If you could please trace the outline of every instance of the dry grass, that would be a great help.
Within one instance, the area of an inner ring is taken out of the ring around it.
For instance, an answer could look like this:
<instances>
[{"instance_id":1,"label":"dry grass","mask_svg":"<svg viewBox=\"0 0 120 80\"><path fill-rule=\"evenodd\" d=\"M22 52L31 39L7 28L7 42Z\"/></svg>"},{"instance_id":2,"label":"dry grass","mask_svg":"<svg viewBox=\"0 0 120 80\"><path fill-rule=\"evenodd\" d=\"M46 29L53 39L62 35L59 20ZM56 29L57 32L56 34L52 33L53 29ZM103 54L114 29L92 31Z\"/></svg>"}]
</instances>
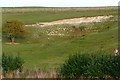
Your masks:
<instances>
[{"instance_id":1,"label":"dry grass","mask_svg":"<svg viewBox=\"0 0 120 80\"><path fill-rule=\"evenodd\" d=\"M6 73L8 74L4 74L3 73L2 78L57 78L58 73L57 73L56 69L52 69L48 71L38 70L35 71L25 70L21 72L17 71Z\"/></svg>"}]
</instances>

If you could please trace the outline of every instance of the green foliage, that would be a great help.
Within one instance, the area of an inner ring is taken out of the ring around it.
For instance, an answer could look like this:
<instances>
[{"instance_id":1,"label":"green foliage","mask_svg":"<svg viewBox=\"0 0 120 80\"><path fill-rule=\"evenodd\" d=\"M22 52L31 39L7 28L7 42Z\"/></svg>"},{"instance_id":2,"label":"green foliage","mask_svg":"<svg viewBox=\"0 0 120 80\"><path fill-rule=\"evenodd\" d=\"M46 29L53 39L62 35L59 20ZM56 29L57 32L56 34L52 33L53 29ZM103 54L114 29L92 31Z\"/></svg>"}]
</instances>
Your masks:
<instances>
[{"instance_id":1,"label":"green foliage","mask_svg":"<svg viewBox=\"0 0 120 80\"><path fill-rule=\"evenodd\" d=\"M89 64L90 59L88 55L80 54L82 55L77 54L75 55L73 55L69 57L68 61L65 62L65 65L64 63L60 70L60 74L66 78L78 78L83 75L83 72L84 74L87 69L87 66L91 64Z\"/></svg>"},{"instance_id":2,"label":"green foliage","mask_svg":"<svg viewBox=\"0 0 120 80\"><path fill-rule=\"evenodd\" d=\"M120 78L120 56L112 56L111 58L111 56L106 59L108 60L104 60L104 63L103 63L105 67L104 68L103 66L104 70L106 70L106 74L107 74L111 76L116 78Z\"/></svg>"},{"instance_id":3,"label":"green foliage","mask_svg":"<svg viewBox=\"0 0 120 80\"><path fill-rule=\"evenodd\" d=\"M108 54L102 51L100 53L98 50L98 52L91 54L86 53L82 54L78 54L70 56L68 60L60 67L60 73L62 77L69 78L80 78L81 76L86 77L90 77L94 78L98 77L99 79L103 79L107 76L111 76L113 78L120 78L120 56L116 56Z\"/></svg>"},{"instance_id":4,"label":"green foliage","mask_svg":"<svg viewBox=\"0 0 120 80\"><path fill-rule=\"evenodd\" d=\"M10 72L17 70L21 70L23 66L24 60L20 58L20 56L19 55L15 57L11 56L6 56L8 55L3 54L2 59L2 64L3 72L7 73Z\"/></svg>"}]
</instances>

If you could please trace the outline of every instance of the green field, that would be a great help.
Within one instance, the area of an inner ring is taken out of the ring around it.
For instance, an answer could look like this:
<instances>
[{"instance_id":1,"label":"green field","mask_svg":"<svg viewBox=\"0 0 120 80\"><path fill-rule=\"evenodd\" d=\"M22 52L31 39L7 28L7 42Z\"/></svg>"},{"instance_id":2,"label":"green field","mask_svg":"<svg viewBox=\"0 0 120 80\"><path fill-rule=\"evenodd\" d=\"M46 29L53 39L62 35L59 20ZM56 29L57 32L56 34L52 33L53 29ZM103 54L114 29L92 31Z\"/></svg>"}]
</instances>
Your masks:
<instances>
[{"instance_id":1,"label":"green field","mask_svg":"<svg viewBox=\"0 0 120 80\"><path fill-rule=\"evenodd\" d=\"M36 67L40 69L45 69L56 68L66 60L70 54L73 54L77 52L90 52L99 50L103 50L111 53L115 50L114 49L118 47L118 36L117 17L115 16L116 14L117 16L117 12L116 10L112 10L104 11L106 10L102 11L81 11L75 12L77 11L59 12L37 12L15 13L3 13L3 22L7 20L11 20L16 19L21 21L26 24L29 24L39 22L47 22L62 19L68 18L72 18L84 16L88 16L105 15L114 15L114 17L114 18L111 19L103 22L95 23L90 23L74 25L76 28L79 27L84 26L85 28L90 27L92 28L90 29L88 29L84 32L82 32L82 36L79 32L79 31L74 31L74 30L72 27L73 25L66 24L62 25L49 26L41 28L42 27L34 27L28 26L30 27L25 27L25 29L27 32L26 37L22 39L18 39L17 42L20 42L20 44L14 45L8 45L4 43L8 40L4 39L3 40L3 52L6 54L11 55L15 55L20 54L20 55L25 61L24 68L26 69L30 69L34 70ZM59 29L65 28L70 29L66 31L60 30L57 32L67 34L64 36L48 36L46 32L54 31L58 28L61 28ZM70 32L69 30L73 30L74 32Z\"/></svg>"},{"instance_id":2,"label":"green field","mask_svg":"<svg viewBox=\"0 0 120 80\"><path fill-rule=\"evenodd\" d=\"M95 10L97 9L93 10L95 9L84 11L85 10L81 11L81 9L77 11L76 10L72 10L66 11L67 10L63 11L53 11L55 10L51 11L39 11L39 8L38 11L32 12L15 12L3 13L3 22L5 22L7 20L17 20L21 21L25 24L31 24L39 22L48 22L58 20L64 19L75 18L83 17L87 16L91 16L106 15L117 15L117 9L113 9L112 11L112 9L108 10Z\"/></svg>"}]
</instances>

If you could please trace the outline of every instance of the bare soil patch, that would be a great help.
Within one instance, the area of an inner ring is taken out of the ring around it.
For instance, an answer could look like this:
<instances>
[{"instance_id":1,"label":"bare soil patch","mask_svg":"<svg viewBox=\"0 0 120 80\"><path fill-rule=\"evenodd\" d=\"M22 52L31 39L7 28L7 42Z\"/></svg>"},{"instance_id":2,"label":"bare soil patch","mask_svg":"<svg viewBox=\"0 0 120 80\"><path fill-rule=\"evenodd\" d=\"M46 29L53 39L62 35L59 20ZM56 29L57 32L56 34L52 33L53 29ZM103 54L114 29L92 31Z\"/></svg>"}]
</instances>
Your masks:
<instances>
[{"instance_id":1,"label":"bare soil patch","mask_svg":"<svg viewBox=\"0 0 120 80\"><path fill-rule=\"evenodd\" d=\"M52 25L63 24L73 24L84 23L97 22L103 22L101 21L106 20L114 16L110 15L107 15L109 16L100 16L88 17L74 18L70 19L66 19L60 20L49 22L41 22L29 25L24 25L27 26L38 26L43 27Z\"/></svg>"}]
</instances>

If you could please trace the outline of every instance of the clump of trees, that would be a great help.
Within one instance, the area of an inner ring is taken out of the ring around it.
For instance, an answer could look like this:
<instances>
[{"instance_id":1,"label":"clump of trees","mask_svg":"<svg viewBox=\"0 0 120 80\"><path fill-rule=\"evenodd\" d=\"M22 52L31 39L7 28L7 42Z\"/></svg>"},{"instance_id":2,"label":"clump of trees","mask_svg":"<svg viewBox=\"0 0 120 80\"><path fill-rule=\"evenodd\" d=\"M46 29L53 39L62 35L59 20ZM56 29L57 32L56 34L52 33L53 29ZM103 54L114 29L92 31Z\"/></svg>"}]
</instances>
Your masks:
<instances>
[{"instance_id":1,"label":"clump of trees","mask_svg":"<svg viewBox=\"0 0 120 80\"><path fill-rule=\"evenodd\" d=\"M3 35L6 35L7 37L7 39L8 37L13 45L15 43L15 39L18 37L23 36L25 33L25 31L23 27L23 23L20 23L22 22L15 20L11 20L13 21L6 21L3 27Z\"/></svg>"}]
</instances>

